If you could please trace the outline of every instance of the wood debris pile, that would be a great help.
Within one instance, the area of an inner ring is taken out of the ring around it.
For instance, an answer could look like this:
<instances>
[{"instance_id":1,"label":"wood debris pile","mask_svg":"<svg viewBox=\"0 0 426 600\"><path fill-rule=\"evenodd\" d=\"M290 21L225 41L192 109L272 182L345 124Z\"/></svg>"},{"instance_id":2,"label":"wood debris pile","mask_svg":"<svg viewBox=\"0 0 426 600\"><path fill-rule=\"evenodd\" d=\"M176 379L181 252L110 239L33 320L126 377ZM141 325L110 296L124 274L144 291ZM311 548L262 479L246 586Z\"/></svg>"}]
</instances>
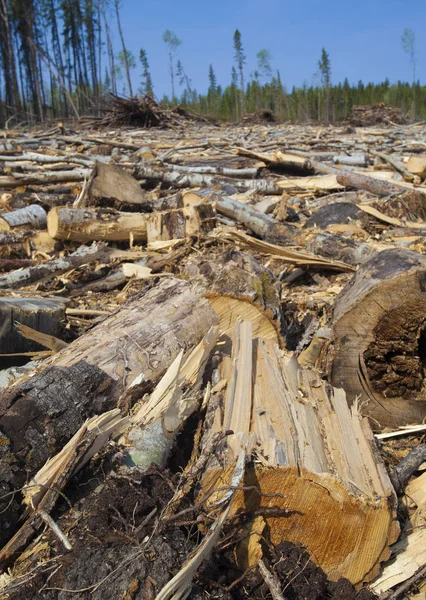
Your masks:
<instances>
[{"instance_id":1,"label":"wood debris pile","mask_svg":"<svg viewBox=\"0 0 426 600\"><path fill-rule=\"evenodd\" d=\"M346 120L346 122L355 127L367 127L382 124L387 125L404 124L408 123L408 118L402 114L401 109L386 106L384 103L380 102L372 105L356 105L352 107L351 114Z\"/></svg>"},{"instance_id":2,"label":"wood debris pile","mask_svg":"<svg viewBox=\"0 0 426 600\"><path fill-rule=\"evenodd\" d=\"M136 127L148 128L155 127L170 127L182 125L182 121L186 122L191 119L185 111L163 109L155 99L148 95L137 97L125 98L109 93L109 104L100 122L104 126L123 126L128 125Z\"/></svg>"},{"instance_id":3,"label":"wood debris pile","mask_svg":"<svg viewBox=\"0 0 426 600\"><path fill-rule=\"evenodd\" d=\"M419 125L359 129L264 125L221 127L187 125L187 129L146 129L142 127L69 131L63 126L31 133L5 132L0 146L0 515L0 598L94 599L260 598L359 599L413 597L426 591L425 517L426 317L426 129Z\"/></svg>"}]
</instances>

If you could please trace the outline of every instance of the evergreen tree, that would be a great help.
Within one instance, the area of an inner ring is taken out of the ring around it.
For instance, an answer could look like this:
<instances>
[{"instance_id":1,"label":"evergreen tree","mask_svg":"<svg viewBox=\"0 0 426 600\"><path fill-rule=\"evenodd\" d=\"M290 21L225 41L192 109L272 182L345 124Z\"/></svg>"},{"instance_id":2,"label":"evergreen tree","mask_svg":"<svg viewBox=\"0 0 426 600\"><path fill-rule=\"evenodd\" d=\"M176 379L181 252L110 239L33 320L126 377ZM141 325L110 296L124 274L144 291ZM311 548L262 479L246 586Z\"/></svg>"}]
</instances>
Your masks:
<instances>
[{"instance_id":1,"label":"evergreen tree","mask_svg":"<svg viewBox=\"0 0 426 600\"><path fill-rule=\"evenodd\" d=\"M245 113L245 95L244 76L244 72L243 68L246 61L246 57L243 49L241 35L240 31L238 29L234 32L234 36L233 38L235 54L234 56L237 66L239 73L241 94L242 112L243 116Z\"/></svg>"},{"instance_id":2,"label":"evergreen tree","mask_svg":"<svg viewBox=\"0 0 426 600\"><path fill-rule=\"evenodd\" d=\"M322 48L321 57L318 62L318 66L321 79L321 83L323 88L325 92L324 115L325 120L328 124L330 117L330 96L331 74L331 64L329 55L325 48Z\"/></svg>"},{"instance_id":3,"label":"evergreen tree","mask_svg":"<svg viewBox=\"0 0 426 600\"><path fill-rule=\"evenodd\" d=\"M209 64L209 73L208 77L209 81L209 86L207 96L207 103L209 111L215 113L217 109L218 91L217 81L212 64Z\"/></svg>"},{"instance_id":4,"label":"evergreen tree","mask_svg":"<svg viewBox=\"0 0 426 600\"><path fill-rule=\"evenodd\" d=\"M142 65L143 70L142 75L143 76L142 93L145 94L153 95L153 85L151 75L150 73L148 60L146 51L142 48L140 51L140 61Z\"/></svg>"}]
</instances>

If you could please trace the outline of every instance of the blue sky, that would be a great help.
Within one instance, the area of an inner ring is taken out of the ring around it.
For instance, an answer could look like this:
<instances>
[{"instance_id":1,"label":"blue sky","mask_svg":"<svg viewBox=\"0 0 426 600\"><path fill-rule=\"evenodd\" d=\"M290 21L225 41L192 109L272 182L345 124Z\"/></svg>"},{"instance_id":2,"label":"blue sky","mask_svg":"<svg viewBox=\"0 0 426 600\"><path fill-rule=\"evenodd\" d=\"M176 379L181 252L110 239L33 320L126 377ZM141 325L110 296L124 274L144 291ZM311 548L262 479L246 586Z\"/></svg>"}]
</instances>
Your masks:
<instances>
[{"instance_id":1,"label":"blue sky","mask_svg":"<svg viewBox=\"0 0 426 600\"><path fill-rule=\"evenodd\" d=\"M213 65L219 83L224 86L229 83L234 54L232 40L236 27L240 30L247 61L245 68L246 79L256 67L256 53L264 47L272 54L272 68L280 71L283 83L289 88L312 82L322 47L327 49L331 59L333 84L343 80L346 75L350 82L365 81L381 81L387 77L392 81L412 79L409 57L403 52L400 39L404 28L411 28L416 34L417 76L421 83L426 84L426 0L268 0L263 3L258 0L179 0L122 0L121 9L122 24L128 48L138 60L140 47L146 48L153 78L155 96L160 97L165 93L170 94L167 49L161 37L165 29L171 29L182 41L177 54L198 92L207 90L209 63ZM140 80L141 67L137 59L137 66L132 75L133 82L136 87ZM114 44L119 51L119 35L114 28Z\"/></svg>"}]
</instances>

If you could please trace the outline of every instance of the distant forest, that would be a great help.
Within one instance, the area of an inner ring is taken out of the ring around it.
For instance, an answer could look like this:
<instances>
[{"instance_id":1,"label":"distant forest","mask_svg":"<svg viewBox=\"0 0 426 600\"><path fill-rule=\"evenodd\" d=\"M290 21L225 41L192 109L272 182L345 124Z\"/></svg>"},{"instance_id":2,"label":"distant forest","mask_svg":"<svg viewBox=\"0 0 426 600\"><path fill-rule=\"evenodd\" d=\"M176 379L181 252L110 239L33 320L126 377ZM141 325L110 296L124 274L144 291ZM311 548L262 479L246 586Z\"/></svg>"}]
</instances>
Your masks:
<instances>
[{"instance_id":1,"label":"distant forest","mask_svg":"<svg viewBox=\"0 0 426 600\"><path fill-rule=\"evenodd\" d=\"M120 18L120 0L0 0L0 125L9 127L55 118L80 117L84 115L101 115L107 103L108 93L119 95L149 94L155 96L155 73L151 73L148 52L142 47L137 58L128 50ZM342 83L332 84L332 61L325 48L321 52L312 84L288 89L279 72L272 69L270 51L262 48L257 54L257 68L252 72L246 73L246 60L241 33L237 29L229 43L234 52L229 84L224 87L218 84L213 65L206 65L207 90L201 93L194 88L189 74L179 58L179 48L182 42L173 31L165 30L162 41L167 46L170 81L170 95L157 99L166 106L181 104L194 113L229 120L239 120L247 114L270 109L279 119L301 122L321 121L330 122L341 120L349 114L353 105L380 102L399 108L414 119L426 120L426 86L421 86L416 78L416 53L414 31L405 29L401 38L401 51L406 53L411 83L401 82L364 83L350 84L347 79ZM112 40L111 25L117 29L119 48ZM136 72L140 72L140 84L135 90L133 84Z\"/></svg>"}]
</instances>

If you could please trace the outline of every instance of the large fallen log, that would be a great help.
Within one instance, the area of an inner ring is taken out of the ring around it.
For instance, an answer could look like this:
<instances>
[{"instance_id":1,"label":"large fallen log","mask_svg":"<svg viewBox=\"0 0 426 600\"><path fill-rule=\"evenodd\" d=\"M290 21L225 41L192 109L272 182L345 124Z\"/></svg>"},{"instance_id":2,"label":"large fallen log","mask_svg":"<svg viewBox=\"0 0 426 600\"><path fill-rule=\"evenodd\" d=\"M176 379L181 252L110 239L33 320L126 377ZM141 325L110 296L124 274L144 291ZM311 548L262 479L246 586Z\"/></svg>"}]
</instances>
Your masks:
<instances>
[{"instance_id":1,"label":"large fallen log","mask_svg":"<svg viewBox=\"0 0 426 600\"><path fill-rule=\"evenodd\" d=\"M328 358L328 371L333 385L345 389L349 402L361 401L363 412L371 416L376 426L392 426L422 422L426 415L426 384L423 373L426 346L424 328L426 309L425 281L426 275L426 258L418 253L393 248L379 253L361 267L335 301L333 317L333 347Z\"/></svg>"},{"instance_id":2,"label":"large fallen log","mask_svg":"<svg viewBox=\"0 0 426 600\"><path fill-rule=\"evenodd\" d=\"M197 345L211 326L219 324L221 334L230 334L237 315L247 311L258 324L260 331L269 331L267 337L277 338L278 334L271 320L271 313L278 314L279 300L269 293L267 307L263 303L261 278L269 271L259 264L258 278L253 272L255 260L246 260L241 268L227 259L232 268L226 268L226 260L218 263L212 259L210 269L205 271L205 279L197 285L171 277L165 279L145 293L142 298L134 300L107 318L46 362L58 366L68 366L83 360L99 366L116 381L117 398L137 377L142 381L155 380L164 373L181 349ZM244 284L238 290L232 286L232 282L238 276ZM212 289L213 280L221 283Z\"/></svg>"},{"instance_id":3,"label":"large fallen log","mask_svg":"<svg viewBox=\"0 0 426 600\"><path fill-rule=\"evenodd\" d=\"M225 494L222 490L230 484L230 477L242 448L246 448L252 459L245 468L244 491L237 493L230 514L252 520L252 530L245 528L248 538L259 526L258 519L263 519L268 528L272 544L276 545L284 540L304 544L314 560L333 581L345 577L355 584L370 579L378 572L379 563L390 556L389 545L396 540L399 530L396 520L394 491L382 462L374 448L373 436L367 420L362 418L356 404L349 410L344 391L324 384L316 371L299 369L295 358L286 356L281 352L275 342L252 338L251 323L239 320L234 334L231 360L224 360L221 375L227 379L226 394L219 400L213 401L206 418L203 446L219 431L231 430L235 433L227 437L208 463L203 477L201 497L213 492L206 502L211 506ZM242 569L255 564L259 557L259 545L241 541L237 554Z\"/></svg>"}]
</instances>

